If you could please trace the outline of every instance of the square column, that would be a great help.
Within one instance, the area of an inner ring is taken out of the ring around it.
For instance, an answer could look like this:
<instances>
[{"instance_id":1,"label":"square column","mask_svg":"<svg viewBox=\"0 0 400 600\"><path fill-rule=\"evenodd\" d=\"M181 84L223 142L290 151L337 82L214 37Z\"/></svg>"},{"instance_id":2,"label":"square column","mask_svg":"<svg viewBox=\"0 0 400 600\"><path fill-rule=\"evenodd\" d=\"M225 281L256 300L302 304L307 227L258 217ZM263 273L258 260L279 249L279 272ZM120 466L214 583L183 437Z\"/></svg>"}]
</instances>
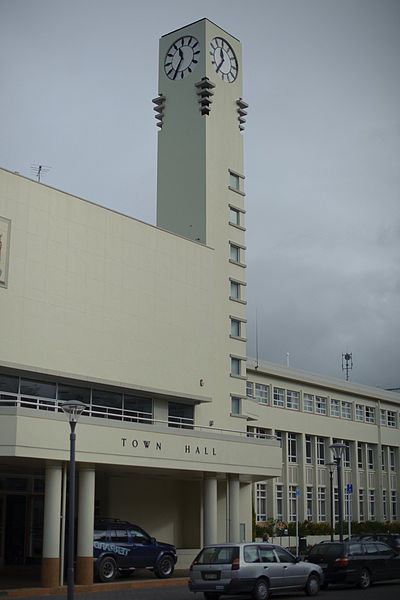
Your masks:
<instances>
[{"instance_id":1,"label":"square column","mask_svg":"<svg viewBox=\"0 0 400 600\"><path fill-rule=\"evenodd\" d=\"M76 577L76 582L81 585L93 583L93 540L94 518L95 492L95 467L89 466L87 467L82 467L79 472L79 482L78 519L77 546Z\"/></svg>"},{"instance_id":2,"label":"square column","mask_svg":"<svg viewBox=\"0 0 400 600\"><path fill-rule=\"evenodd\" d=\"M240 543L240 527L239 504L240 506L239 495L240 488L239 479L239 475L235 474L228 474L229 490L229 542Z\"/></svg>"},{"instance_id":3,"label":"square column","mask_svg":"<svg viewBox=\"0 0 400 600\"><path fill-rule=\"evenodd\" d=\"M204 545L213 544L217 543L217 479L215 473L206 473L204 480L203 498L204 508Z\"/></svg>"},{"instance_id":4,"label":"square column","mask_svg":"<svg viewBox=\"0 0 400 600\"><path fill-rule=\"evenodd\" d=\"M43 542L42 563L41 578L43 587L54 587L59 585L60 557L60 526L62 469L61 465L55 463L46 465L45 476L45 491L44 512L43 535Z\"/></svg>"}]
</instances>

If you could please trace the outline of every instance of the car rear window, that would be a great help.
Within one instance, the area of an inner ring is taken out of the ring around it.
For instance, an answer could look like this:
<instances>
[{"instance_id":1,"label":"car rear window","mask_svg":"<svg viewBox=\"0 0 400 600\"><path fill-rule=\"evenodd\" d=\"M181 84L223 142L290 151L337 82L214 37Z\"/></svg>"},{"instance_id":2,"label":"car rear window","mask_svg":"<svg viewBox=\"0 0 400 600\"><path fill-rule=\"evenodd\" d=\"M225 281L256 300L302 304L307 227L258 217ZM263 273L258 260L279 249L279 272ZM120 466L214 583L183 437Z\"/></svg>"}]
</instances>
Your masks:
<instances>
[{"instance_id":1,"label":"car rear window","mask_svg":"<svg viewBox=\"0 0 400 600\"><path fill-rule=\"evenodd\" d=\"M210 546L203 549L198 556L196 560L196 564L231 564L233 560L239 558L239 548L236 546L227 546L221 547L217 546L213 547Z\"/></svg>"},{"instance_id":2,"label":"car rear window","mask_svg":"<svg viewBox=\"0 0 400 600\"><path fill-rule=\"evenodd\" d=\"M363 550L361 543L350 543L348 547L348 552L349 556L360 555L364 553Z\"/></svg>"},{"instance_id":3,"label":"car rear window","mask_svg":"<svg viewBox=\"0 0 400 600\"><path fill-rule=\"evenodd\" d=\"M343 556L344 552L342 544L321 544L311 549L310 556L321 555L319 556L324 556L328 558L332 558L336 557Z\"/></svg>"},{"instance_id":4,"label":"car rear window","mask_svg":"<svg viewBox=\"0 0 400 600\"><path fill-rule=\"evenodd\" d=\"M380 542L376 542L376 545L378 549L379 553L379 554L384 555L390 556L393 552L393 550L385 544Z\"/></svg>"}]
</instances>

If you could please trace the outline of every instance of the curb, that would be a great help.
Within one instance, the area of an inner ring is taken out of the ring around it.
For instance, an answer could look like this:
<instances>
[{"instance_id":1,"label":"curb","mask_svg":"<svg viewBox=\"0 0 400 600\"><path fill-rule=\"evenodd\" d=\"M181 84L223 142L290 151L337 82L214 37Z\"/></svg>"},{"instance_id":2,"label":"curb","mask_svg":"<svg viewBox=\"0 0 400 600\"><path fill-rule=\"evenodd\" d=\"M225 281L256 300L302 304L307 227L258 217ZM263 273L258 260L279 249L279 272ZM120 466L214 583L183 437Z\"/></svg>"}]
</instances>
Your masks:
<instances>
[{"instance_id":1,"label":"curb","mask_svg":"<svg viewBox=\"0 0 400 600\"><path fill-rule=\"evenodd\" d=\"M161 580L143 580L119 582L102 583L98 583L83 585L74 585L75 594L97 592L118 591L134 589L154 588L180 586L184 586L188 584L188 577L180 577ZM8 589L0 591L0 598L23 598L38 597L50 595L67 595L67 586L55 586L57 587L43 588L43 587Z\"/></svg>"}]
</instances>

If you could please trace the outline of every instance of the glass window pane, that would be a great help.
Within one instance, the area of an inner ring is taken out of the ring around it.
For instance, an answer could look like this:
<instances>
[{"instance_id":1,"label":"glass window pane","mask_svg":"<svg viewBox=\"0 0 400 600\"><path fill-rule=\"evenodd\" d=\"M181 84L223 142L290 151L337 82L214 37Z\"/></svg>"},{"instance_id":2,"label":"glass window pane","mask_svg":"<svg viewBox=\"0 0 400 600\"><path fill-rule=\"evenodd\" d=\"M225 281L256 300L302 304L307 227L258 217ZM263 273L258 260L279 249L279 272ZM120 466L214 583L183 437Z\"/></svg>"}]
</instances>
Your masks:
<instances>
[{"instance_id":1,"label":"glass window pane","mask_svg":"<svg viewBox=\"0 0 400 600\"><path fill-rule=\"evenodd\" d=\"M239 397L233 397L231 398L232 414L237 414L235 415L241 414L241 398Z\"/></svg>"},{"instance_id":2,"label":"glass window pane","mask_svg":"<svg viewBox=\"0 0 400 600\"><path fill-rule=\"evenodd\" d=\"M236 358L231 358L231 374L236 375L241 375L241 363L240 359Z\"/></svg>"},{"instance_id":3,"label":"glass window pane","mask_svg":"<svg viewBox=\"0 0 400 600\"><path fill-rule=\"evenodd\" d=\"M152 402L151 398L143 398L126 395L124 395L124 409L132 411L141 412L152 413Z\"/></svg>"},{"instance_id":4,"label":"glass window pane","mask_svg":"<svg viewBox=\"0 0 400 600\"><path fill-rule=\"evenodd\" d=\"M0 390L5 392L18 393L18 382L19 378L16 376L11 376L3 374L0 374Z\"/></svg>"},{"instance_id":5,"label":"glass window pane","mask_svg":"<svg viewBox=\"0 0 400 600\"><path fill-rule=\"evenodd\" d=\"M238 246L231 244L230 247L230 259L235 262L240 262L240 249Z\"/></svg>"},{"instance_id":6,"label":"glass window pane","mask_svg":"<svg viewBox=\"0 0 400 600\"><path fill-rule=\"evenodd\" d=\"M235 319L231 319L231 335L236 337L240 337L241 333L241 322Z\"/></svg>"},{"instance_id":7,"label":"glass window pane","mask_svg":"<svg viewBox=\"0 0 400 600\"><path fill-rule=\"evenodd\" d=\"M32 380L27 380L21 379L21 394L26 394L26 395L42 397L47 398L56 398L56 384L54 383Z\"/></svg>"},{"instance_id":8,"label":"glass window pane","mask_svg":"<svg viewBox=\"0 0 400 600\"><path fill-rule=\"evenodd\" d=\"M178 403L168 402L168 417L180 417L184 418L193 419L194 417L194 409L193 405Z\"/></svg>"},{"instance_id":9,"label":"glass window pane","mask_svg":"<svg viewBox=\"0 0 400 600\"><path fill-rule=\"evenodd\" d=\"M239 284L235 282L231 282L231 289L230 293L231 297L235 299L239 299L240 297L240 288Z\"/></svg>"},{"instance_id":10,"label":"glass window pane","mask_svg":"<svg viewBox=\"0 0 400 600\"><path fill-rule=\"evenodd\" d=\"M236 190L239 190L240 184L240 178L236 175L232 173L230 173L230 187L231 187Z\"/></svg>"},{"instance_id":11,"label":"glass window pane","mask_svg":"<svg viewBox=\"0 0 400 600\"><path fill-rule=\"evenodd\" d=\"M92 395L92 403L93 405L109 407L118 408L122 408L122 394L114 392L95 390L93 390Z\"/></svg>"},{"instance_id":12,"label":"glass window pane","mask_svg":"<svg viewBox=\"0 0 400 600\"><path fill-rule=\"evenodd\" d=\"M77 400L82 402L88 405L90 402L90 388L84 388L76 387L68 385L59 384L58 389L58 399L64 402L72 400Z\"/></svg>"},{"instance_id":13,"label":"glass window pane","mask_svg":"<svg viewBox=\"0 0 400 600\"><path fill-rule=\"evenodd\" d=\"M230 222L236 225L240 225L240 212L232 208L230 208L230 216L229 218Z\"/></svg>"}]
</instances>

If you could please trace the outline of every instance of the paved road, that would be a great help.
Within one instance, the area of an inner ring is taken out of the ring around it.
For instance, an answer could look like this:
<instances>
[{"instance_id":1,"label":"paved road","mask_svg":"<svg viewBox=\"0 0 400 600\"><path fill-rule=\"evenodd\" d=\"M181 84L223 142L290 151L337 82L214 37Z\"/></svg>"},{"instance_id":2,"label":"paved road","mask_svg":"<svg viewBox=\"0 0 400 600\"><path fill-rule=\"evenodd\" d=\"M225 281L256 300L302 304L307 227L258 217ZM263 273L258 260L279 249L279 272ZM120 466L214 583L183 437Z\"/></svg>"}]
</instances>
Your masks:
<instances>
[{"instance_id":1,"label":"paved road","mask_svg":"<svg viewBox=\"0 0 400 600\"><path fill-rule=\"evenodd\" d=\"M105 592L93 592L85 594L75 594L75 600L203 600L203 596L199 593L195 594L189 592L186 586L175 586L171 587L143 589L136 589ZM322 590L317 597L320 600L375 600L383 595L385 600L398 600L400 596L400 580L395 583L392 582L375 584L366 590L361 590L353 587L337 586L332 586L327 590ZM303 592L293 592L289 594L284 593L274 594L274 599L287 600L291 599L294 600L307 598ZM27 598L24 600L64 600L66 596L60 595L48 595L44 597ZM243 600L250 600L251 596L224 596L224 600L238 600L239 597Z\"/></svg>"}]
</instances>

